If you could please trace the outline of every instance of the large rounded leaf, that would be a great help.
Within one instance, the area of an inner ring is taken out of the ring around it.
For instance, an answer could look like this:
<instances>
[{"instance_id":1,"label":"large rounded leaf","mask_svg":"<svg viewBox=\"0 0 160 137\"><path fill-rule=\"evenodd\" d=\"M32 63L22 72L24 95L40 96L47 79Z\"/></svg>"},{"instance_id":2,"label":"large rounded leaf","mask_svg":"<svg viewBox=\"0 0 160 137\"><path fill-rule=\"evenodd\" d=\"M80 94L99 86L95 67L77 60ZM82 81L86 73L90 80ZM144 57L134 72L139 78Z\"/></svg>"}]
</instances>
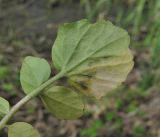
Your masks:
<instances>
[{"instance_id":1,"label":"large rounded leaf","mask_svg":"<svg viewBox=\"0 0 160 137\"><path fill-rule=\"evenodd\" d=\"M29 124L24 122L17 122L13 124L8 127L8 137L40 137L40 135L37 130L32 127L33 126Z\"/></svg>"},{"instance_id":2,"label":"large rounded leaf","mask_svg":"<svg viewBox=\"0 0 160 137\"><path fill-rule=\"evenodd\" d=\"M9 112L9 108L10 106L8 101L1 97L0 98L0 118L1 118Z\"/></svg>"},{"instance_id":3,"label":"large rounded leaf","mask_svg":"<svg viewBox=\"0 0 160 137\"><path fill-rule=\"evenodd\" d=\"M49 77L51 72L50 67L47 61L44 59L39 58L35 57L34 57L29 56L25 58L22 64L22 67L20 73L20 81L23 89L26 94L30 93L31 92L36 88L38 87L43 83L48 80Z\"/></svg>"},{"instance_id":4,"label":"large rounded leaf","mask_svg":"<svg viewBox=\"0 0 160 137\"><path fill-rule=\"evenodd\" d=\"M60 86L54 86L56 87L52 87L43 93L41 97L42 99L42 100L49 111L58 118L63 119L75 119L79 117L83 114L84 108L83 100L81 98L77 93L68 88Z\"/></svg>"},{"instance_id":5,"label":"large rounded leaf","mask_svg":"<svg viewBox=\"0 0 160 137\"><path fill-rule=\"evenodd\" d=\"M58 35L52 50L52 54L53 62L56 68L60 71L65 72L67 76L70 80L72 84L78 89L82 91L87 95L93 96L98 99L106 95L108 91L110 91L114 89L124 81L131 70L133 66L133 57L128 47L130 42L130 37L126 31L118 27L114 26L111 22L102 20L95 23L91 25L87 20L84 20L73 23L65 24L60 26L58 33Z\"/></svg>"}]
</instances>

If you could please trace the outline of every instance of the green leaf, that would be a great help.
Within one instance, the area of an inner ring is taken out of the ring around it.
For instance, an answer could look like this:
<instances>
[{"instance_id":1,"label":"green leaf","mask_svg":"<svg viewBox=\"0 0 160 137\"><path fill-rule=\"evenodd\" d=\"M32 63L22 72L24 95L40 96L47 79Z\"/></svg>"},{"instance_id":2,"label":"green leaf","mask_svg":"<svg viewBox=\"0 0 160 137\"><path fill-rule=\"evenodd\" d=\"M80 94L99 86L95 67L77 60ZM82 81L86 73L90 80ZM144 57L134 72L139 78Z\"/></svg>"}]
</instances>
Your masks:
<instances>
[{"instance_id":1,"label":"green leaf","mask_svg":"<svg viewBox=\"0 0 160 137\"><path fill-rule=\"evenodd\" d=\"M3 118L9 111L10 106L8 101L1 97L0 98L0 118Z\"/></svg>"},{"instance_id":2,"label":"green leaf","mask_svg":"<svg viewBox=\"0 0 160 137\"><path fill-rule=\"evenodd\" d=\"M43 59L29 56L25 58L22 64L22 67L20 73L20 79L22 87L25 93L27 94L31 92L38 87L43 83L48 80L49 77L51 72L50 67L47 61L44 59Z\"/></svg>"},{"instance_id":3,"label":"green leaf","mask_svg":"<svg viewBox=\"0 0 160 137\"><path fill-rule=\"evenodd\" d=\"M83 101L79 95L75 92L68 88L60 86L54 86L56 87L52 87L43 93L42 97L41 95L42 100L49 111L58 118L63 119L75 119L79 117L83 114L84 109L84 105Z\"/></svg>"},{"instance_id":4,"label":"green leaf","mask_svg":"<svg viewBox=\"0 0 160 137\"><path fill-rule=\"evenodd\" d=\"M24 122L17 122L13 124L8 127L8 137L40 137L40 135L37 130L32 127L33 126L29 124Z\"/></svg>"},{"instance_id":5,"label":"green leaf","mask_svg":"<svg viewBox=\"0 0 160 137\"><path fill-rule=\"evenodd\" d=\"M10 72L9 67L5 66L1 66L0 69L0 79L3 79L7 77L10 73L8 72Z\"/></svg>"},{"instance_id":6,"label":"green leaf","mask_svg":"<svg viewBox=\"0 0 160 137\"><path fill-rule=\"evenodd\" d=\"M53 47L52 52L52 56L53 62L56 68L66 74L73 86L74 86L85 94L91 96L95 97L99 99L104 96L110 91L114 89L122 83L126 78L128 74L131 70L133 66L133 57L131 52L128 47L130 42L130 37L126 31L118 27L114 26L111 22L102 20L95 23L91 24L86 20L83 20L73 23L64 24L59 27L58 35Z\"/></svg>"}]
</instances>

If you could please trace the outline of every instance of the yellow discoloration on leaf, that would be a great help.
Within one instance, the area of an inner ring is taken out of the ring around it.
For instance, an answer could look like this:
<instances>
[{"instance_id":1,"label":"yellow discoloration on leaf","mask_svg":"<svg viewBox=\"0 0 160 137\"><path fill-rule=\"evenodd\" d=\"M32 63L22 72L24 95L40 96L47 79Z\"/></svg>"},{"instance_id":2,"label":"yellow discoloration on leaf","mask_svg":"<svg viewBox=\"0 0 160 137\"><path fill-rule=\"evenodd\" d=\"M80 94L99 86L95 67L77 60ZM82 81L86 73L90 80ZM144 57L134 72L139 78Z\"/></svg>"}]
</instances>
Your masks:
<instances>
[{"instance_id":1,"label":"yellow discoloration on leaf","mask_svg":"<svg viewBox=\"0 0 160 137\"><path fill-rule=\"evenodd\" d=\"M81 87L87 87L87 89L83 89L85 94L89 96L92 96L98 99L99 99L104 96L110 91L111 91L116 88L123 82L124 82L128 74L132 68L133 66L133 61L131 61L131 62L123 64L111 66L99 68L97 68L95 73L96 74L92 73L93 75L89 77L85 76L73 76L71 79L77 83L79 83L79 85L84 85ZM81 90L82 92L82 89Z\"/></svg>"}]
</instances>

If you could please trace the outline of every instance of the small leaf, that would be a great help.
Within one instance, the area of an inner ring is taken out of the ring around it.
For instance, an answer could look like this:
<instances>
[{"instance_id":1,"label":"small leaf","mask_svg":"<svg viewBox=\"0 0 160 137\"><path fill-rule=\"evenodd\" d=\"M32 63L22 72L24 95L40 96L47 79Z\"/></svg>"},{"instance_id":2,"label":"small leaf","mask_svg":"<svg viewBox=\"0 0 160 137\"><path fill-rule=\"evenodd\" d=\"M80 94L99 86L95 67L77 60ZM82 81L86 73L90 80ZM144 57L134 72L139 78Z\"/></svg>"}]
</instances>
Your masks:
<instances>
[{"instance_id":1,"label":"small leaf","mask_svg":"<svg viewBox=\"0 0 160 137\"><path fill-rule=\"evenodd\" d=\"M1 97L0 98L0 118L3 118L9 111L10 106L8 101Z\"/></svg>"},{"instance_id":2,"label":"small leaf","mask_svg":"<svg viewBox=\"0 0 160 137\"><path fill-rule=\"evenodd\" d=\"M60 86L54 86L56 87L52 87L43 93L42 97L41 95L42 100L49 111L58 118L63 119L75 119L79 117L83 114L84 108L83 100L81 98L77 93L68 88Z\"/></svg>"},{"instance_id":3,"label":"small leaf","mask_svg":"<svg viewBox=\"0 0 160 137\"><path fill-rule=\"evenodd\" d=\"M86 20L82 20L80 21L61 25L59 29L57 38L55 42L52 50L52 54L53 62L56 68L66 74L73 86L74 86L85 94L99 99L104 96L110 91L114 89L122 83L126 78L128 74L131 70L133 66L133 57L131 52L128 47L130 42L130 37L126 31L118 27L114 26L111 22L102 20L95 23L91 24Z\"/></svg>"},{"instance_id":4,"label":"small leaf","mask_svg":"<svg viewBox=\"0 0 160 137\"><path fill-rule=\"evenodd\" d=\"M32 127L33 126L29 124L24 122L17 122L13 124L8 127L8 137L40 137L40 135L37 130Z\"/></svg>"},{"instance_id":5,"label":"small leaf","mask_svg":"<svg viewBox=\"0 0 160 137\"><path fill-rule=\"evenodd\" d=\"M51 72L50 67L47 61L44 59L43 59L29 56L25 58L22 64L22 67L20 73L20 79L22 87L25 93L27 94L31 92L36 88L38 87L43 83L48 80L49 77Z\"/></svg>"}]
</instances>

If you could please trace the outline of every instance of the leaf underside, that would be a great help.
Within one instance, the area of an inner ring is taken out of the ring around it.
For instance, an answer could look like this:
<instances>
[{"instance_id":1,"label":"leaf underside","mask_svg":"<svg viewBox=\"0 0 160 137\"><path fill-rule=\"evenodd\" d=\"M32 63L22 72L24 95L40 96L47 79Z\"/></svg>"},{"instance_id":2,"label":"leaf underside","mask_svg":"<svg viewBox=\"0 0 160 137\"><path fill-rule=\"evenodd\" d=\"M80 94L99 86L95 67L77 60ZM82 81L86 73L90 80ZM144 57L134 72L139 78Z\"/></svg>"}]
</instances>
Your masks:
<instances>
[{"instance_id":1,"label":"leaf underside","mask_svg":"<svg viewBox=\"0 0 160 137\"><path fill-rule=\"evenodd\" d=\"M114 26L111 22L102 20L95 23L91 24L86 20L82 20L77 22L64 24L59 27L58 35L53 47L52 52L52 56L53 62L57 70L65 72L71 84L86 95L95 97L95 98L99 99L104 96L110 91L114 89L122 83L126 78L128 74L131 70L133 66L133 57L131 52L129 48L130 38L126 31L118 27Z\"/></svg>"},{"instance_id":2,"label":"leaf underside","mask_svg":"<svg viewBox=\"0 0 160 137\"><path fill-rule=\"evenodd\" d=\"M8 137L40 137L40 135L37 130L32 127L33 126L29 124L24 122L17 122L13 124L8 127Z\"/></svg>"},{"instance_id":3,"label":"leaf underside","mask_svg":"<svg viewBox=\"0 0 160 137\"><path fill-rule=\"evenodd\" d=\"M38 87L43 83L48 80L49 77L51 72L50 67L47 61L44 59L39 58L35 57L33 57L29 56L25 58L22 64L21 70L20 73L20 79L22 87L25 93L27 94L31 92Z\"/></svg>"},{"instance_id":4,"label":"leaf underside","mask_svg":"<svg viewBox=\"0 0 160 137\"><path fill-rule=\"evenodd\" d=\"M49 111L58 118L63 119L75 119L79 117L83 114L84 108L83 100L81 98L77 93L73 91L68 88L60 86L54 86L56 87L52 87L46 91L41 95L41 98L43 102Z\"/></svg>"},{"instance_id":5,"label":"leaf underside","mask_svg":"<svg viewBox=\"0 0 160 137\"><path fill-rule=\"evenodd\" d=\"M10 106L8 101L1 97L0 98L0 119L9 112L9 108Z\"/></svg>"}]
</instances>

